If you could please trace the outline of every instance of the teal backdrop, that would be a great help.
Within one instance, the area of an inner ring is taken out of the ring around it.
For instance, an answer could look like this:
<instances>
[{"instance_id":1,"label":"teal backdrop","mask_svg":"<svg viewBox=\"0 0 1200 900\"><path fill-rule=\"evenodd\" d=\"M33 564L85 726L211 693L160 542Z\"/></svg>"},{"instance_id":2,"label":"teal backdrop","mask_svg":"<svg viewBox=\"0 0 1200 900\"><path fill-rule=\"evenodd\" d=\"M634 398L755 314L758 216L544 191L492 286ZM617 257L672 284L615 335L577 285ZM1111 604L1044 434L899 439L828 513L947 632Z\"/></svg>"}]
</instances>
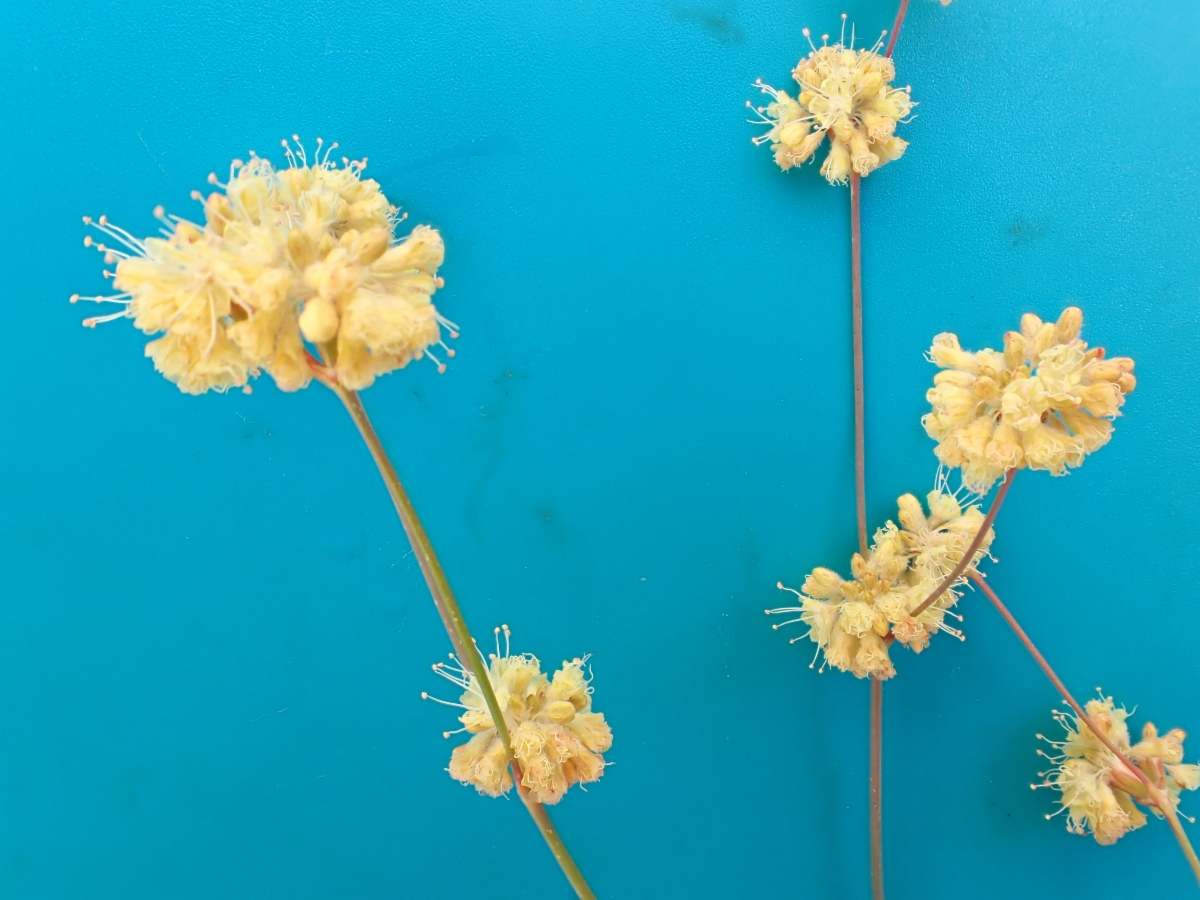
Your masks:
<instances>
[{"instance_id":1,"label":"teal backdrop","mask_svg":"<svg viewBox=\"0 0 1200 900\"><path fill-rule=\"evenodd\" d=\"M198 216L188 193L252 147L281 163L281 137L337 139L412 217L441 229L449 246L439 307L463 329L447 374L421 363L381 380L364 398L416 501L477 634L508 622L518 646L550 662L592 653L596 704L616 730L605 778L552 811L601 898L867 897L867 683L809 667L813 648L772 630L762 612L817 564L845 568L855 544L850 413L848 195L809 168L782 174L744 120L755 77L782 86L807 46L799 30L836 31L844 8L864 36L889 28L896 6L883 0L648 0L125 2L48 0L7 9L0 57L7 359L0 402L0 894L6 898L451 898L468 894L566 898L571 894L519 802L483 798L446 776L453 712L418 697L451 691L429 668L450 649L377 473L343 409L321 386L287 396L262 377L251 395L182 396L141 355L146 339L124 321L86 331L67 296L103 289L98 256L82 247L81 215L103 213L141 235L153 232L152 207ZM1193 729L1187 758L1200 757L1200 636L1189 534L1200 503L1200 267L1199 9L1191 2L914 0L895 57L918 105L907 154L863 183L869 515L873 529L894 515L897 495L931 488L936 462L919 422L934 369L922 357L935 332L955 330L969 347L996 345L1024 312L1084 308L1086 340L1136 358L1139 381L1112 443L1068 478L1022 473L999 520L992 581L1071 686L1085 696L1097 685L1160 726ZM885 693L885 856L892 899L1049 897L1099 884L1115 896L1196 889L1166 826L1157 821L1108 848L1066 833L1048 793L1029 791L1057 695L978 594L964 600L966 642L940 635L920 658L902 651Z\"/></svg>"}]
</instances>

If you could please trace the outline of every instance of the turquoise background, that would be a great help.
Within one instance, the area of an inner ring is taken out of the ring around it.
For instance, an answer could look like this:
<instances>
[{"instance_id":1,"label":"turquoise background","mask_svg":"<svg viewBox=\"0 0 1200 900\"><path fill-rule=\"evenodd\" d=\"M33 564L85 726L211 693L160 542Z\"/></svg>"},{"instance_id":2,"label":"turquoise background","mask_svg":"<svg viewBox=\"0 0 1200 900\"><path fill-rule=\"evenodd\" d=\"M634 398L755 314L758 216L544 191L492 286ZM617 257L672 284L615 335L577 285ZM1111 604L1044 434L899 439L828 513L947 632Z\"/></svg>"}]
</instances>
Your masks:
<instances>
[{"instance_id":1,"label":"turquoise background","mask_svg":"<svg viewBox=\"0 0 1200 900\"><path fill-rule=\"evenodd\" d=\"M804 49L800 28L836 32L843 7L867 36L891 26L893 2L630 0L555 2L47 2L8 9L2 41L6 374L0 392L0 894L7 898L448 898L469 893L566 898L570 892L517 801L485 800L445 775L452 711L419 701L420 690L450 694L428 667L450 649L375 470L343 410L322 387L284 396L264 377L251 395L187 397L154 373L127 322L86 331L66 297L103 288L98 256L83 249L80 215L104 213L139 234L153 232L152 207L198 215L187 193L252 147L280 162L280 137L337 139L413 217L442 229L449 247L439 307L464 328L447 375L423 363L384 379L364 395L480 635L502 621L545 663L592 652L597 704L614 725L613 768L586 794L574 790L553 814L601 897L866 897L866 682L809 669L810 644L790 646L761 613L816 564L845 567L854 546L848 311L848 195L808 169L781 174L743 119L756 76L782 87ZM933 485L932 443L918 426L933 368L921 358L935 332L954 329L968 346L996 345L1027 309L1053 317L1070 301L1085 309L1085 339L1136 358L1140 380L1113 442L1068 479L1022 473L999 522L993 583L1079 695L1099 685L1162 726L1195 729L1188 759L1200 756L1196 592L1188 546L1200 499L1196 339L1200 331L1199 10L1192 2L913 2L895 58L920 107L902 132L911 150L864 183L869 512L873 528L895 513L895 497ZM1053 797L1028 790L1056 694L978 595L966 599L966 643L939 636L920 658L901 651L886 693L885 803L888 885L891 898L1055 896L1092 883L1112 894L1195 890L1166 826L1156 822L1107 849L1043 820Z\"/></svg>"}]
</instances>

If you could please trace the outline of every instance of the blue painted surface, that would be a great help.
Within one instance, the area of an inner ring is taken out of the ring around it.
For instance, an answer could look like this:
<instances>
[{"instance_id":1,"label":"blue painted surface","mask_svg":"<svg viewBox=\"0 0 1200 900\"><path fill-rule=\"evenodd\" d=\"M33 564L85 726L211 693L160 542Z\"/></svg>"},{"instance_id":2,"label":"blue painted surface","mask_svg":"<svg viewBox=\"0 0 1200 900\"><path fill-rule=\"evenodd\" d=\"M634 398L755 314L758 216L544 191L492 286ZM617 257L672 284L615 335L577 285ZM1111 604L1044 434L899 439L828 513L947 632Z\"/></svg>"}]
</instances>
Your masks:
<instances>
[{"instance_id":1,"label":"blue painted surface","mask_svg":"<svg viewBox=\"0 0 1200 900\"><path fill-rule=\"evenodd\" d=\"M601 897L866 897L866 683L807 669L810 652L769 629L761 611L815 564L843 565L854 544L849 405L847 195L809 170L780 174L742 119L755 76L782 85L802 49L801 26L834 31L841 3L540 2L48 3L9 9L0 57L7 361L0 401L0 894L8 898L453 897L464 891L565 898L569 893L518 803L482 799L445 776L449 711L418 701L447 642L369 459L333 397L319 387L289 397L261 378L253 395L183 397L141 358L144 338L123 322L86 332L65 297L102 286L77 217L99 213L148 234L154 204L189 212L188 192L251 146L266 154L291 132L339 140L414 218L442 228L449 248L440 307L465 328L449 373L422 364L384 379L365 395L479 633L508 621L520 646L550 661L592 652L597 704L615 726L614 766L588 794L573 791L554 814ZM1000 522L994 583L1078 693L1098 684L1161 725L1200 729L1194 577L1181 565L1200 498L1198 188L1200 14L1192 3L1066 2L914 2L896 58L919 103L907 157L870 177L864 191L871 523L894 515L894 497L932 484L932 445L917 424L933 369L921 357L933 333L955 329L969 347L996 343L1027 309L1054 316L1068 301L1084 307L1086 339L1137 359L1140 381L1113 442L1071 477L1020 476ZM1042 820L1052 798L1029 790L1054 694L992 611L969 597L964 644L940 636L920 659L902 652L886 700L886 837L891 898L1048 896L1100 876L1109 893L1190 891L1190 876L1161 822L1104 849ZM861 35L890 25L892 2L848 3Z\"/></svg>"}]
</instances>

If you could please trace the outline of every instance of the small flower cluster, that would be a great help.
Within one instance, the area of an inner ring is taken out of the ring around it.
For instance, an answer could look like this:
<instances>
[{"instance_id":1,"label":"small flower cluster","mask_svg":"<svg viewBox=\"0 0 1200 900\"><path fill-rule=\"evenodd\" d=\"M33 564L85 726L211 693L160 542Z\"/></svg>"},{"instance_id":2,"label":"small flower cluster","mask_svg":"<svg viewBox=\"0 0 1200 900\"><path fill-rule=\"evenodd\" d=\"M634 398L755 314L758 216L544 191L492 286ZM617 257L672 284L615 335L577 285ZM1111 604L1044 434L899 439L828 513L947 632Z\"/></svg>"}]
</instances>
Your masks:
<instances>
[{"instance_id":1,"label":"small flower cluster","mask_svg":"<svg viewBox=\"0 0 1200 900\"><path fill-rule=\"evenodd\" d=\"M756 144L770 142L777 164L785 170L809 160L828 134L831 147L820 171L830 183L845 183L852 170L862 177L903 154L908 143L894 134L896 124L909 114L913 105L908 88L897 89L890 86L896 75L893 60L879 53L880 43L869 49L853 49L853 36L849 47L845 46L844 39L833 45L813 46L812 52L797 65L792 74L801 89L797 99L758 80L754 85L773 98L767 106L754 108L761 124L771 125L769 132L753 139Z\"/></svg>"},{"instance_id":2,"label":"small flower cluster","mask_svg":"<svg viewBox=\"0 0 1200 900\"><path fill-rule=\"evenodd\" d=\"M1125 396L1136 388L1133 359L1122 357L1105 358L1104 348L1090 348L1081 338L1082 312L1070 306L1055 323L1044 323L1034 314L1023 316L1020 330L1006 333L1003 353L991 349L964 351L954 333L936 335L928 358L941 368L926 396L933 409L921 419L928 434L939 442L935 452L944 464L961 469L964 485L983 494L1008 470L1028 467L1062 475L1070 467L1079 467L1086 456L1108 442Z\"/></svg>"},{"instance_id":3,"label":"small flower cluster","mask_svg":"<svg viewBox=\"0 0 1200 900\"><path fill-rule=\"evenodd\" d=\"M941 630L961 638L961 632L944 624L959 596L952 586L915 618L910 612L924 601L961 560L985 519L977 505L965 509L941 484L927 495L928 516L917 498L910 494L898 498L900 529L891 521L877 531L867 556L855 553L850 562L854 580L845 580L830 568L815 568L799 591L792 590L802 601L799 606L767 610L768 614L799 613L799 617L774 628L800 621L810 626L805 636L817 644L827 664L860 677L890 678L896 673L888 649L891 637L918 653L928 645L932 633ZM985 556L995 534L989 529L971 563L973 569Z\"/></svg>"},{"instance_id":4,"label":"small flower cluster","mask_svg":"<svg viewBox=\"0 0 1200 900\"><path fill-rule=\"evenodd\" d=\"M1055 718L1067 732L1065 741L1047 741L1059 751L1056 755L1040 752L1057 765L1043 774L1048 780L1032 787L1051 787L1061 792L1061 812L1066 811L1067 831L1082 835L1089 833L1102 845L1112 844L1128 832L1141 827L1148 820L1135 803L1147 806L1158 816L1162 815L1142 780L1104 745L1087 724L1074 715L1055 711ZM1115 706L1111 696L1088 701L1085 708L1088 717L1118 750L1162 793L1174 809L1178 806L1180 791L1200 788L1200 766L1182 763L1185 732L1178 728L1160 736L1152 723L1145 723L1140 743L1132 745L1126 721L1129 711Z\"/></svg>"},{"instance_id":5,"label":"small flower cluster","mask_svg":"<svg viewBox=\"0 0 1200 900\"><path fill-rule=\"evenodd\" d=\"M584 673L586 658L565 662L551 679L541 673L539 659L529 654L512 655L506 646L505 655L492 654L488 676L505 720L523 786L538 803L557 804L572 784L594 782L602 776L605 765L602 755L612 746L612 732L603 715L592 711L590 680ZM464 689L458 705L466 711L459 718L465 731L474 735L471 740L453 750L448 771L452 777L464 784L473 784L480 793L498 797L512 788L505 749L474 676L460 666L436 665L433 670ZM510 633L505 625L506 643Z\"/></svg>"},{"instance_id":6,"label":"small flower cluster","mask_svg":"<svg viewBox=\"0 0 1200 900\"><path fill-rule=\"evenodd\" d=\"M123 311L85 320L85 326L128 316L143 333L164 335L148 344L145 352L161 373L191 395L246 385L264 368L284 391L306 388L312 377L304 339L324 349L341 385L355 391L369 386L377 376L402 367L441 342L440 326L455 327L436 312L430 297L443 282L435 273L445 257L441 237L434 229L419 225L405 238L394 237L400 217L373 180L361 178L367 160L332 163L320 140L311 166L301 146L295 153L285 140L290 168L279 170L252 152L249 162L233 161L228 184L210 194L204 202L206 224L201 226L156 209L165 236L140 240L103 217L83 220L120 246L84 242L99 249L116 271L106 274L120 293L111 296L71 297L121 305Z\"/></svg>"}]
</instances>

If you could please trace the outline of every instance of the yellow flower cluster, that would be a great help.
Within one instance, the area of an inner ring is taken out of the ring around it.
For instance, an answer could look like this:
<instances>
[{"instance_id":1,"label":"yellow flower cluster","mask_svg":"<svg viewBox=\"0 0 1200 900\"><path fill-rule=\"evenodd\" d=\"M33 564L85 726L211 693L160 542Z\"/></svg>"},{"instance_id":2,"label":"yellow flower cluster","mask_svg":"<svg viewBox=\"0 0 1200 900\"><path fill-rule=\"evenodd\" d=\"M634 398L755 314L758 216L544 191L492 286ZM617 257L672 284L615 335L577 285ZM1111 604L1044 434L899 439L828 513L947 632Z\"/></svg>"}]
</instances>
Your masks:
<instances>
[{"instance_id":1,"label":"yellow flower cluster","mask_svg":"<svg viewBox=\"0 0 1200 900\"><path fill-rule=\"evenodd\" d=\"M758 123L771 126L767 133L753 139L758 145L769 141L779 167L785 170L809 160L827 134L831 146L820 172L831 183L844 183L852 171L864 177L886 163L901 156L909 144L894 134L896 126L913 108L908 88L897 89L890 86L896 75L893 60L879 53L880 42L870 49L854 49L845 45L844 38L834 45L813 46L812 52L795 67L792 75L801 88L797 99L758 80L754 85L773 99L766 107L752 107L759 115Z\"/></svg>"},{"instance_id":2,"label":"yellow flower cluster","mask_svg":"<svg viewBox=\"0 0 1200 900\"><path fill-rule=\"evenodd\" d=\"M612 732L603 715L592 711L590 682L583 672L586 658L564 663L551 679L541 673L539 659L529 654L513 655L492 654L488 676L505 720L522 783L534 800L546 804L558 803L571 784L595 782L602 776L605 765L602 755L612 746ZM475 786L480 793L498 797L513 787L504 748L474 676L462 668L438 664L433 670L464 689L458 706L466 710L459 718L471 740L453 750L448 771L455 780Z\"/></svg>"},{"instance_id":3,"label":"yellow flower cluster","mask_svg":"<svg viewBox=\"0 0 1200 900\"><path fill-rule=\"evenodd\" d=\"M1142 781L1096 737L1090 728L1075 715L1056 712L1055 717L1068 733L1064 741L1047 741L1059 751L1056 755L1039 752L1057 765L1043 774L1048 780L1032 787L1051 787L1061 792L1061 810L1067 813L1067 830L1082 835L1090 832L1101 845L1110 845L1129 831L1142 827L1148 821L1134 801L1147 806L1158 816L1162 815ZM1200 766L1182 763L1185 732L1177 728L1161 736L1151 722L1144 725L1141 742L1132 745L1126 721L1129 714L1124 708L1116 708L1111 696L1088 701L1085 710L1088 716L1118 750L1162 793L1173 808L1178 806L1180 791L1200 788Z\"/></svg>"},{"instance_id":4,"label":"yellow flower cluster","mask_svg":"<svg viewBox=\"0 0 1200 900\"><path fill-rule=\"evenodd\" d=\"M380 191L377 181L361 177L367 160L334 163L320 141L311 166L301 146L294 152L285 140L290 168L279 170L252 152L249 162L233 161L228 184L210 194L204 203L206 224L201 226L155 209L166 236L140 240L103 217L85 220L116 244L95 244L116 271L107 274L120 294L101 297L71 297L121 305L121 312L85 320L85 326L128 316L145 334L164 334L147 345L146 352L161 373L191 395L246 385L263 368L285 392L305 388L312 377L304 339L324 350L340 384L353 391L368 387L376 378L428 353L431 345L441 343L440 325L455 330L434 308L430 297L443 282L436 274L445 254L441 237L434 229L419 225L405 238L396 238L395 227L403 218Z\"/></svg>"},{"instance_id":5,"label":"yellow flower cluster","mask_svg":"<svg viewBox=\"0 0 1200 900\"><path fill-rule=\"evenodd\" d=\"M1003 353L991 349L964 351L954 333L936 335L928 358L941 368L926 396L933 409L921 419L928 434L939 442L935 453L944 464L961 469L964 484L973 491L986 492L1007 470L1025 468L1046 470L1057 476L1082 464L1085 456L1107 443L1114 428L1110 420L1118 415L1126 395L1135 389L1134 360L1124 357L1106 358L1103 348L1090 348L1081 338L1082 312L1070 306L1055 323L1044 323L1034 314L1025 314L1019 330L1006 333Z\"/></svg>"},{"instance_id":6,"label":"yellow flower cluster","mask_svg":"<svg viewBox=\"0 0 1200 900\"><path fill-rule=\"evenodd\" d=\"M932 633L940 630L961 637L961 632L944 624L959 596L952 588L914 618L909 612L925 600L960 561L983 522L984 516L976 505L966 509L941 485L927 495L928 515L915 495L907 494L898 499L901 528L890 522L877 531L867 557L856 553L851 560L852 580L845 580L831 569L817 568L807 577L801 591L790 589L800 600L800 605L769 610L768 614L798 613L799 617L772 627L803 621L810 630L793 641L807 637L817 644L829 666L863 677L889 678L896 673L888 652L892 637L919 654L928 644ZM995 533L990 529L972 560L972 569L986 555Z\"/></svg>"}]
</instances>

